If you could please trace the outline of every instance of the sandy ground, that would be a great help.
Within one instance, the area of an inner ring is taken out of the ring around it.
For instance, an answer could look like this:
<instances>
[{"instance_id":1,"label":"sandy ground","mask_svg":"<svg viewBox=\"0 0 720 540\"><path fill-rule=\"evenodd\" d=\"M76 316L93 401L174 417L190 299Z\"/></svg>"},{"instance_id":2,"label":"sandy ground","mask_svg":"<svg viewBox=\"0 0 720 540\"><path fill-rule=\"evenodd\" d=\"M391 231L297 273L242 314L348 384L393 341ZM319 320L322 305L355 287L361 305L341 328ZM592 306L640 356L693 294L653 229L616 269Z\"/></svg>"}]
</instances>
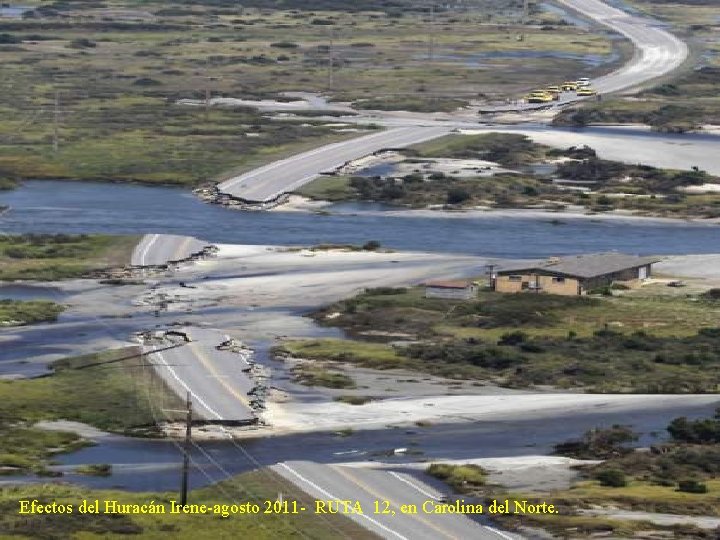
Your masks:
<instances>
[{"instance_id":1,"label":"sandy ground","mask_svg":"<svg viewBox=\"0 0 720 540\"><path fill-rule=\"evenodd\" d=\"M432 463L441 463L461 465L466 464L472 464L480 466L488 472L488 481L492 484L500 484L509 489L527 492L546 492L552 490L568 489L573 481L579 478L579 473L572 468L582 465L590 465L600 463L595 460L581 460L559 456L532 455L526 456L491 458L479 458L467 460L432 460ZM399 463L385 464L374 461L372 462L349 462L341 465L349 467L390 468L394 470L403 469L418 471L424 471L428 463Z\"/></svg>"},{"instance_id":2,"label":"sandy ground","mask_svg":"<svg viewBox=\"0 0 720 540\"><path fill-rule=\"evenodd\" d=\"M655 524L665 526L670 526L678 524L689 524L704 529L713 529L720 528L720 518L715 516L680 515L674 514L655 513L635 511L629 511L614 509L591 509L589 510L580 510L580 514L591 515L600 515L609 517L620 520L637 521L648 521Z\"/></svg>"},{"instance_id":3,"label":"sandy ground","mask_svg":"<svg viewBox=\"0 0 720 540\"><path fill-rule=\"evenodd\" d=\"M706 285L720 285L720 254L700 254L696 255L670 256L655 265L655 273L665 274L679 277L694 278L701 278L706 281Z\"/></svg>"},{"instance_id":4,"label":"sandy ground","mask_svg":"<svg viewBox=\"0 0 720 540\"><path fill-rule=\"evenodd\" d=\"M273 212L283 211L284 212L317 212L325 209L333 204L329 201L315 200L299 195L290 195L286 201L268 210L268 211Z\"/></svg>"},{"instance_id":5,"label":"sandy ground","mask_svg":"<svg viewBox=\"0 0 720 540\"><path fill-rule=\"evenodd\" d=\"M635 221L640 220L648 222L665 223L669 224L686 222L706 224L711 227L720 224L720 219L712 218L708 219L692 218L671 218L642 216L628 210L616 210L600 213L593 213L580 206L568 205L562 210L549 210L525 208L519 209L497 209L489 207L477 207L458 210L447 210L438 205L438 207L414 209L400 207L396 210L365 210L361 208L353 208L351 213L361 215L378 215L398 217L448 218L467 219L510 217L517 218L545 219L549 220L576 219L596 221ZM287 202L277 206L270 210L278 212L310 212L321 211L331 213L340 213L351 212L348 210L339 211L333 208L333 202L314 200L298 195L291 195Z\"/></svg>"},{"instance_id":6,"label":"sandy ground","mask_svg":"<svg viewBox=\"0 0 720 540\"><path fill-rule=\"evenodd\" d=\"M392 425L412 425L418 422L443 423L504 420L552 417L571 408L576 414L631 411L635 409L670 409L673 403L696 404L720 404L720 396L712 395L626 395L554 394L539 394L482 396L443 396L386 400L355 406L336 402L279 404L270 401L262 418L280 432L329 431L351 427L355 429L377 429Z\"/></svg>"},{"instance_id":7,"label":"sandy ground","mask_svg":"<svg viewBox=\"0 0 720 540\"><path fill-rule=\"evenodd\" d=\"M406 284L417 283L431 277L460 277L481 273L486 260L480 257L412 252L382 252L331 250L312 251L305 249L270 246L250 246L220 245L216 258L198 262L177 272L175 277L193 288L181 287L178 282L163 283L149 295L165 294L174 301L171 310L182 311L190 304L209 304L222 302L224 308L235 306L246 308L309 308L340 299L366 288L402 283Z\"/></svg>"}]
</instances>

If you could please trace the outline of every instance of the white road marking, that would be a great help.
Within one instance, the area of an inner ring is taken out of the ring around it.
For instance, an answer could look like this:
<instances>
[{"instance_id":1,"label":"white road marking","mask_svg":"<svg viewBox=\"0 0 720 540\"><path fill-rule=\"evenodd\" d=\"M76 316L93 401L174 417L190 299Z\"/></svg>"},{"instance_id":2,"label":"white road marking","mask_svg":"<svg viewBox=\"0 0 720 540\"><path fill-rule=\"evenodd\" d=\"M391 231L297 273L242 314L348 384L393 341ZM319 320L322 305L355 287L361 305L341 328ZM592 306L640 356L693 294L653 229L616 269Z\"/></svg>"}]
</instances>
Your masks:
<instances>
[{"instance_id":1,"label":"white road marking","mask_svg":"<svg viewBox=\"0 0 720 540\"><path fill-rule=\"evenodd\" d=\"M423 495L430 498L434 499L438 499L438 496L430 493L423 489L419 486L407 479L403 477L397 473L390 471L389 474L404 483L412 487Z\"/></svg>"},{"instance_id":2,"label":"white road marking","mask_svg":"<svg viewBox=\"0 0 720 540\"><path fill-rule=\"evenodd\" d=\"M282 467L298 478L317 490L329 499L334 500L341 500L340 498L333 495L308 479L284 463L280 463L278 466ZM380 523L369 516L364 514L352 514L366 519L380 528L392 534L401 540L409 540L408 538L393 530Z\"/></svg>"},{"instance_id":3,"label":"white road marking","mask_svg":"<svg viewBox=\"0 0 720 540\"><path fill-rule=\"evenodd\" d=\"M158 234L153 234L145 247L141 252L140 257L140 262L141 266L145 266L145 260L150 248L157 240L161 236Z\"/></svg>"},{"instance_id":4,"label":"white road marking","mask_svg":"<svg viewBox=\"0 0 720 540\"><path fill-rule=\"evenodd\" d=\"M219 420L221 419L221 415L209 406L203 399L193 392L189 386L179 377L173 368L169 365L160 352L152 352L147 355L156 355L160 359L163 364L186 391L190 393L192 397L193 397L204 407Z\"/></svg>"},{"instance_id":5,"label":"white road marking","mask_svg":"<svg viewBox=\"0 0 720 540\"><path fill-rule=\"evenodd\" d=\"M482 526L488 530L498 535L506 540L515 540L513 537L494 528L486 525Z\"/></svg>"}]
</instances>

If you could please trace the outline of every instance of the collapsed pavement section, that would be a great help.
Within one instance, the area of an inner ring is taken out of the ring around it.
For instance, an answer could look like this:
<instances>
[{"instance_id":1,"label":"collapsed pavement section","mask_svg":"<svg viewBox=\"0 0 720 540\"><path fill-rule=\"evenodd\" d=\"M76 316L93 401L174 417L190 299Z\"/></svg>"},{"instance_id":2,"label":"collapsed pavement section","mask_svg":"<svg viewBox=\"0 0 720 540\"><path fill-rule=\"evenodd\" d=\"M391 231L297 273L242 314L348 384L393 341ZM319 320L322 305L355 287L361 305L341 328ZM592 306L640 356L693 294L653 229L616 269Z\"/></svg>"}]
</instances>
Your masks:
<instances>
[{"instance_id":1,"label":"collapsed pavement section","mask_svg":"<svg viewBox=\"0 0 720 540\"><path fill-rule=\"evenodd\" d=\"M167 270L180 263L202 259L214 254L217 248L209 243L192 237L161 234L146 234L135 248L131 258L131 267L138 269L149 269Z\"/></svg>"},{"instance_id":2,"label":"collapsed pavement section","mask_svg":"<svg viewBox=\"0 0 720 540\"><path fill-rule=\"evenodd\" d=\"M255 363L252 349L217 330L192 327L178 327L161 330L139 332L137 336L148 361L158 375L172 391L184 399L189 391L191 395L195 422L231 425L254 425L259 423L258 413L265 409L268 375L263 367Z\"/></svg>"}]
</instances>

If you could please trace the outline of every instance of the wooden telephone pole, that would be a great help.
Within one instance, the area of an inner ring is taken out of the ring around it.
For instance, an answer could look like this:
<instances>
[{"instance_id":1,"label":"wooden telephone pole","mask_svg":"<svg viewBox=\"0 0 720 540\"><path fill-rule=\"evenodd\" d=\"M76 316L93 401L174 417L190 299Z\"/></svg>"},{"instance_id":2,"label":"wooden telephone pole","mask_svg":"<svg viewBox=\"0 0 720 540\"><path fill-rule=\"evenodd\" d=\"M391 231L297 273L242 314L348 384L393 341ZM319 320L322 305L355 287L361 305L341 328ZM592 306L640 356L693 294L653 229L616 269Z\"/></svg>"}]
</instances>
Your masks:
<instances>
[{"instance_id":1,"label":"wooden telephone pole","mask_svg":"<svg viewBox=\"0 0 720 540\"><path fill-rule=\"evenodd\" d=\"M190 455L190 449L192 442L191 438L192 418L192 405L191 394L188 390L187 394L186 409L186 432L184 444L181 489L181 506L187 505L189 467Z\"/></svg>"},{"instance_id":2,"label":"wooden telephone pole","mask_svg":"<svg viewBox=\"0 0 720 540\"><path fill-rule=\"evenodd\" d=\"M56 90L54 96L54 106L53 129L53 149L54 153L57 153L59 149L59 113L60 115L59 106L59 91Z\"/></svg>"}]
</instances>

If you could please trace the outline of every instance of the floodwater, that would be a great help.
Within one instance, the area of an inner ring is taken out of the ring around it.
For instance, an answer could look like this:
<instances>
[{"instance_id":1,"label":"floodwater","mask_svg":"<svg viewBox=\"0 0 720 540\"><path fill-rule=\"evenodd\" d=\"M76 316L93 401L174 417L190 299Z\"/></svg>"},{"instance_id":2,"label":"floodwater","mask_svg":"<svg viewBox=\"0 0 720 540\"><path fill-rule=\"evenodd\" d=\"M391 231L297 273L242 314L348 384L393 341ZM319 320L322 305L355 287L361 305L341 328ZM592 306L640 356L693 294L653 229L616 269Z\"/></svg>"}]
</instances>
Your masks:
<instances>
[{"instance_id":1,"label":"floodwater","mask_svg":"<svg viewBox=\"0 0 720 540\"><path fill-rule=\"evenodd\" d=\"M440 424L424 428L393 428L381 430L357 431L346 437L324 432L241 441L200 442L192 450L191 488L195 488L222 480L231 475L283 461L299 459L298 448L302 448L302 457L323 463L336 463L373 460L401 463L434 458L461 459L549 454L555 443L578 437L590 428L618 424L630 425L642 435L637 444L647 446L666 437L665 428L671 419L683 415L694 418L711 416L716 404L697 407L679 407L674 410L639 411L635 412L567 415L560 421L556 418L544 418L532 420L492 421L452 424ZM66 473L56 481L70 481L89 486L107 488L113 487L136 491L176 490L179 483L181 449L176 442L131 439L111 437L98 444L67 455L55 456L59 464L55 469ZM72 472L77 465L112 462L114 473L108 477L81 476ZM387 456L387 452L395 448L411 448L419 453L414 456Z\"/></svg>"},{"instance_id":2,"label":"floodwater","mask_svg":"<svg viewBox=\"0 0 720 540\"><path fill-rule=\"evenodd\" d=\"M2 4L0 7L0 18L21 18L26 12L31 10L33 8L26 6L22 6Z\"/></svg>"},{"instance_id":3,"label":"floodwater","mask_svg":"<svg viewBox=\"0 0 720 540\"><path fill-rule=\"evenodd\" d=\"M23 301L38 300L47 300L58 301L63 295L61 290L57 288L38 285L12 284L0 284L0 299L6 299Z\"/></svg>"},{"instance_id":4,"label":"floodwater","mask_svg":"<svg viewBox=\"0 0 720 540\"><path fill-rule=\"evenodd\" d=\"M63 181L28 181L16 190L0 194L0 204L9 204L12 209L0 218L0 233L96 233L127 234L164 233L194 236L209 242L243 244L311 245L323 243L344 243L361 244L369 240L378 240L384 246L396 249L469 254L502 258L539 258L554 255L615 250L641 254L679 254L720 252L720 226L710 224L628 219L575 219L558 214L565 225L560 228L551 218L505 217L488 213L475 217L435 216L430 219L410 213L385 212L393 208L380 205L356 203L341 203L329 208L330 216L296 212L241 212L203 203L187 190L173 188Z\"/></svg>"}]
</instances>

